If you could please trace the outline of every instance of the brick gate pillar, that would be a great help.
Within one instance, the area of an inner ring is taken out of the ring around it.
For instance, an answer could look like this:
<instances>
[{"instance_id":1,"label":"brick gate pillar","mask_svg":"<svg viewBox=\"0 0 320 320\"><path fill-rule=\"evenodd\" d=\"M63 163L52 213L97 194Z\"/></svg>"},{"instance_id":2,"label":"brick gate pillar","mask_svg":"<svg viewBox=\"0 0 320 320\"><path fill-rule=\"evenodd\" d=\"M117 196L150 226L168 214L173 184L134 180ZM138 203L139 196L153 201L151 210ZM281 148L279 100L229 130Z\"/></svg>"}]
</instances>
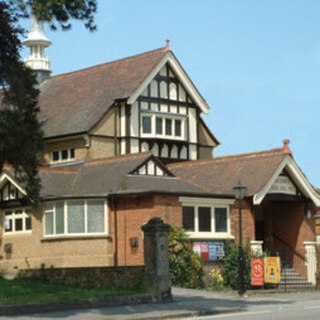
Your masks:
<instances>
[{"instance_id":1,"label":"brick gate pillar","mask_svg":"<svg viewBox=\"0 0 320 320\"><path fill-rule=\"evenodd\" d=\"M171 283L169 269L169 255L168 251L169 237L169 225L164 223L161 219L156 217L149 220L149 222L141 227L144 233L144 251L145 273L145 280L153 292L157 301L160 302L166 300L171 300Z\"/></svg>"}]
</instances>

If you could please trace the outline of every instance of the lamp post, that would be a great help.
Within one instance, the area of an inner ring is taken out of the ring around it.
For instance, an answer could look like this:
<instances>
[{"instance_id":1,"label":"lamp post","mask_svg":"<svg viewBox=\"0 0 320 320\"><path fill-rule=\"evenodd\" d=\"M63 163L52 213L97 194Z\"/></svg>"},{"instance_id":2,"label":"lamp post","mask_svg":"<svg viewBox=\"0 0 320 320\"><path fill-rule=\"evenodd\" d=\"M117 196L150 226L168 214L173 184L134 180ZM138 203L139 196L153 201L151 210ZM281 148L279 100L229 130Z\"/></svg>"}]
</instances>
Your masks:
<instances>
[{"instance_id":1,"label":"lamp post","mask_svg":"<svg viewBox=\"0 0 320 320\"><path fill-rule=\"evenodd\" d=\"M239 205L239 231L238 262L238 268L239 282L238 291L239 295L243 295L245 293L244 280L244 264L243 257L242 236L242 200L244 197L247 189L244 185L243 187L240 181L238 181L238 182L233 188L234 193L235 197L238 201Z\"/></svg>"}]
</instances>

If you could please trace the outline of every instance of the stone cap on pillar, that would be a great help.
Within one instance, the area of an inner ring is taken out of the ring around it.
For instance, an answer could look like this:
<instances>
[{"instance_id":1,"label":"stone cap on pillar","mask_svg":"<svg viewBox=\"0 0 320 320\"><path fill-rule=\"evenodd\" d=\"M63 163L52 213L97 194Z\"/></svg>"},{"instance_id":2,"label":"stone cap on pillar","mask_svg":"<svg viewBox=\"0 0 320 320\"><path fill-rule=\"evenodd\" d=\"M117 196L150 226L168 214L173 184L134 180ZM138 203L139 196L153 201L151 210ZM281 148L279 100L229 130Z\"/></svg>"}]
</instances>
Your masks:
<instances>
[{"instance_id":1,"label":"stone cap on pillar","mask_svg":"<svg viewBox=\"0 0 320 320\"><path fill-rule=\"evenodd\" d=\"M158 217L154 217L149 220L148 223L145 224L141 227L144 232L162 231L169 232L170 227L168 224L164 223L162 219Z\"/></svg>"}]
</instances>

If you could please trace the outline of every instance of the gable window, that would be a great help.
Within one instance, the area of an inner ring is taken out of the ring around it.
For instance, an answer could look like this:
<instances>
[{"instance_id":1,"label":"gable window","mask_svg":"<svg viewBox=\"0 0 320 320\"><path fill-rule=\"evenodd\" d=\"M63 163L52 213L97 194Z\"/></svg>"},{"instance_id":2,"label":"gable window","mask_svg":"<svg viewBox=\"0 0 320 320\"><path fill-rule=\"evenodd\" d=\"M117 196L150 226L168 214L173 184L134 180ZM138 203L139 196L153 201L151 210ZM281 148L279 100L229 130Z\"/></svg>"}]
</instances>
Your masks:
<instances>
[{"instance_id":1,"label":"gable window","mask_svg":"<svg viewBox=\"0 0 320 320\"><path fill-rule=\"evenodd\" d=\"M172 119L166 118L165 121L165 131L166 135L172 135Z\"/></svg>"},{"instance_id":2,"label":"gable window","mask_svg":"<svg viewBox=\"0 0 320 320\"><path fill-rule=\"evenodd\" d=\"M142 118L142 123L143 133L146 134L150 134L151 132L151 117L149 116L145 116L143 117Z\"/></svg>"},{"instance_id":3,"label":"gable window","mask_svg":"<svg viewBox=\"0 0 320 320\"><path fill-rule=\"evenodd\" d=\"M181 197L180 200L182 202L183 216L183 227L189 234L190 238L231 238L230 229L229 206L232 202L231 200L215 199L209 199L193 198Z\"/></svg>"},{"instance_id":4,"label":"gable window","mask_svg":"<svg viewBox=\"0 0 320 320\"><path fill-rule=\"evenodd\" d=\"M175 119L175 136L180 137L181 135L181 120L177 119Z\"/></svg>"},{"instance_id":5,"label":"gable window","mask_svg":"<svg viewBox=\"0 0 320 320\"><path fill-rule=\"evenodd\" d=\"M44 217L45 221L44 226L44 232L45 236L71 235L92 234L106 234L107 231L106 204L104 200L68 200L70 201L58 202L46 205L44 212Z\"/></svg>"},{"instance_id":6,"label":"gable window","mask_svg":"<svg viewBox=\"0 0 320 320\"><path fill-rule=\"evenodd\" d=\"M163 133L163 118L159 117L156 117L156 134L162 135Z\"/></svg>"},{"instance_id":7,"label":"gable window","mask_svg":"<svg viewBox=\"0 0 320 320\"><path fill-rule=\"evenodd\" d=\"M177 140L181 140L185 139L186 122L187 116L179 114L170 114L166 112L159 112L147 110L143 110L141 113L141 119L140 117L141 126L140 133L141 131L141 136L151 138L151 137L158 138Z\"/></svg>"},{"instance_id":8,"label":"gable window","mask_svg":"<svg viewBox=\"0 0 320 320\"><path fill-rule=\"evenodd\" d=\"M15 233L26 232L31 231L31 210L27 208L20 208L18 209L12 209L4 211L4 233Z\"/></svg>"},{"instance_id":9,"label":"gable window","mask_svg":"<svg viewBox=\"0 0 320 320\"><path fill-rule=\"evenodd\" d=\"M75 158L74 149L72 148L68 149L65 149L51 152L50 156L51 160L52 163L63 162L65 162L73 160Z\"/></svg>"}]
</instances>

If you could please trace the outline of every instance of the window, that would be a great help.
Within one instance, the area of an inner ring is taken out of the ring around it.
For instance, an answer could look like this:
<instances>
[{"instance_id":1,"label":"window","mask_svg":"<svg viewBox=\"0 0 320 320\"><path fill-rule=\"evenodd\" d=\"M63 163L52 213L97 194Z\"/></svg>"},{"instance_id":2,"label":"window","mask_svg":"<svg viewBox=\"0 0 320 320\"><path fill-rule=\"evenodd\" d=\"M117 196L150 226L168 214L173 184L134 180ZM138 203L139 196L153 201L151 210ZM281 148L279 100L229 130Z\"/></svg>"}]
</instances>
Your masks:
<instances>
[{"instance_id":1,"label":"window","mask_svg":"<svg viewBox=\"0 0 320 320\"><path fill-rule=\"evenodd\" d=\"M183 228L188 231L195 231L194 222L195 212L195 208L193 207L185 206L187 207L183 207Z\"/></svg>"},{"instance_id":2,"label":"window","mask_svg":"<svg viewBox=\"0 0 320 320\"><path fill-rule=\"evenodd\" d=\"M144 110L140 113L142 114L140 120L141 126L140 133L141 131L141 136L168 139L175 139L180 140L185 139L185 135L186 123L187 116L182 114L170 114L166 112L161 112L146 110Z\"/></svg>"},{"instance_id":3,"label":"window","mask_svg":"<svg viewBox=\"0 0 320 320\"><path fill-rule=\"evenodd\" d=\"M4 232L7 233L17 233L22 232L31 231L31 210L26 208L18 208L20 209L16 209L8 210L4 211Z\"/></svg>"},{"instance_id":4,"label":"window","mask_svg":"<svg viewBox=\"0 0 320 320\"><path fill-rule=\"evenodd\" d=\"M104 200L69 200L71 201L59 202L54 204L50 204L45 207L44 214L45 223L44 226L44 232L46 236L63 235L96 234L104 234L107 232L106 223L107 223L106 216L106 205Z\"/></svg>"},{"instance_id":5,"label":"window","mask_svg":"<svg viewBox=\"0 0 320 320\"><path fill-rule=\"evenodd\" d=\"M72 148L70 149L65 149L57 151L55 151L51 152L51 161L52 163L59 162L64 162L73 160L75 156L74 149Z\"/></svg>"},{"instance_id":6,"label":"window","mask_svg":"<svg viewBox=\"0 0 320 320\"><path fill-rule=\"evenodd\" d=\"M156 117L156 134L158 134L162 135L163 133L163 119L160 117Z\"/></svg>"},{"instance_id":7,"label":"window","mask_svg":"<svg viewBox=\"0 0 320 320\"><path fill-rule=\"evenodd\" d=\"M175 136L176 136L180 137L181 135L181 120L176 119L175 122Z\"/></svg>"},{"instance_id":8,"label":"window","mask_svg":"<svg viewBox=\"0 0 320 320\"><path fill-rule=\"evenodd\" d=\"M223 199L205 199L197 198L181 197L180 200L183 205L183 228L189 233L190 237L195 239L200 238L231 238L230 231L229 206L233 200Z\"/></svg>"},{"instance_id":9,"label":"window","mask_svg":"<svg viewBox=\"0 0 320 320\"><path fill-rule=\"evenodd\" d=\"M151 117L147 116L145 116L142 118L143 132L145 134L150 134L151 132Z\"/></svg>"},{"instance_id":10,"label":"window","mask_svg":"<svg viewBox=\"0 0 320 320\"><path fill-rule=\"evenodd\" d=\"M166 118L165 121L165 134L168 135L172 135L172 119Z\"/></svg>"}]
</instances>

